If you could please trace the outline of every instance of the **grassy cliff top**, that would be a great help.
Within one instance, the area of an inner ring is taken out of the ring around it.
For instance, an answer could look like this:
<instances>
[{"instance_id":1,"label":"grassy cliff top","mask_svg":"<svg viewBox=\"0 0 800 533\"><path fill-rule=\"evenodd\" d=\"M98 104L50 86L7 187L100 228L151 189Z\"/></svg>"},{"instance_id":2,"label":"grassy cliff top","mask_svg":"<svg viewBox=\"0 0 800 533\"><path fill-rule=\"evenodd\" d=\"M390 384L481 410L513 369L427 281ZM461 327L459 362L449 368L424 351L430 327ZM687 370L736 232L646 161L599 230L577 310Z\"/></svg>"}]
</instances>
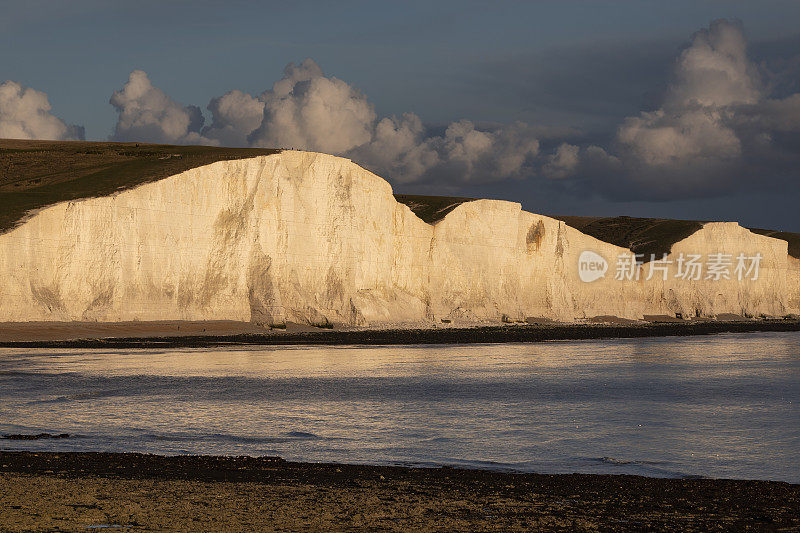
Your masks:
<instances>
[{"instance_id":1,"label":"grassy cliff top","mask_svg":"<svg viewBox=\"0 0 800 533\"><path fill-rule=\"evenodd\" d=\"M669 253L674 244L690 236L703 227L704 221L628 217L629 216L609 217L551 216L578 230L599 240L629 249L635 253L644 255L644 262L649 261L653 253L658 259L665 253ZM437 222L462 203L475 200L475 198L395 194L396 201L409 206L418 217L430 224ZM800 234L756 228L747 228L755 233L787 241L789 255L800 259Z\"/></svg>"},{"instance_id":2,"label":"grassy cliff top","mask_svg":"<svg viewBox=\"0 0 800 533\"><path fill-rule=\"evenodd\" d=\"M788 253L793 257L800 259L800 234L756 228L748 228L752 232L774 238L784 240L788 242Z\"/></svg>"},{"instance_id":3,"label":"grassy cliff top","mask_svg":"<svg viewBox=\"0 0 800 533\"><path fill-rule=\"evenodd\" d=\"M394 194L395 199L400 203L407 205L412 211L418 217L429 224L433 224L442 219L450 212L462 203L473 201L476 198L458 197L432 196L401 194Z\"/></svg>"},{"instance_id":4,"label":"grassy cliff top","mask_svg":"<svg viewBox=\"0 0 800 533\"><path fill-rule=\"evenodd\" d=\"M669 253L673 244L691 235L703 227L702 222L696 221L644 218L634 218L625 216L604 218L598 217L557 216L553 217L582 232L605 242L626 248L637 254L644 254L644 261L649 261L653 253L659 259L664 253Z\"/></svg>"},{"instance_id":5,"label":"grassy cliff top","mask_svg":"<svg viewBox=\"0 0 800 533\"><path fill-rule=\"evenodd\" d=\"M652 253L659 259L664 253L669 253L673 244L691 235L701 228L705 221L680 220L630 217L625 216L615 217L599 217L553 216L584 233L603 241L630 249L635 253L643 253L645 261L649 261ZM787 241L789 255L800 259L800 234L755 228L748 228L751 232Z\"/></svg>"},{"instance_id":6,"label":"grassy cliff top","mask_svg":"<svg viewBox=\"0 0 800 533\"><path fill-rule=\"evenodd\" d=\"M697 221L619 217L608 218L569 216L553 216L568 225L600 240L630 249L635 253L645 254L645 260L649 260L651 253L660 258L662 253L668 253L673 244L691 235L702 228L702 223ZM396 201L409 206L416 215L427 223L432 224L440 220L461 203L472 201L474 198L395 194Z\"/></svg>"},{"instance_id":7,"label":"grassy cliff top","mask_svg":"<svg viewBox=\"0 0 800 533\"><path fill-rule=\"evenodd\" d=\"M164 145L139 143L82 142L14 140L0 140L0 234L8 231L24 220L26 214L58 202L104 196L219 161L241 159L274 154L281 150ZM553 217L595 238L645 254L646 261L653 254L668 253L673 244L689 236L702 227L702 222L648 218L559 216ZM462 203L475 200L475 198L395 194L397 201L409 206L418 217L430 224L437 222ZM790 255L800 259L800 234L763 229L750 229L756 233L788 241Z\"/></svg>"},{"instance_id":8,"label":"grassy cliff top","mask_svg":"<svg viewBox=\"0 0 800 533\"><path fill-rule=\"evenodd\" d=\"M81 142L13 140L0 140L0 233L6 232L20 223L27 213L63 201L104 196L222 160L240 159L276 153L280 150L227 148L199 146L180 146L137 143Z\"/></svg>"}]
</instances>

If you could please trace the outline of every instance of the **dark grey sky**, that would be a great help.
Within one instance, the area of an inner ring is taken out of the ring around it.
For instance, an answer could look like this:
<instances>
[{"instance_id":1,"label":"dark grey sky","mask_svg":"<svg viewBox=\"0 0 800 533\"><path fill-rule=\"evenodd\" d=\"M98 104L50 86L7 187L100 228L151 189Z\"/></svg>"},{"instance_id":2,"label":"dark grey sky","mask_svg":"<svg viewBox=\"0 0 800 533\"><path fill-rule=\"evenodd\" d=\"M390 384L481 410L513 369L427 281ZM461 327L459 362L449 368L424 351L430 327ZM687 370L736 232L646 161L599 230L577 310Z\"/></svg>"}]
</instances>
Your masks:
<instances>
[{"instance_id":1,"label":"dark grey sky","mask_svg":"<svg viewBox=\"0 0 800 533\"><path fill-rule=\"evenodd\" d=\"M527 209L545 213L593 215L627 214L708 219L737 219L746 224L800 231L797 164L800 104L786 98L800 91L800 1L601 1L280 2L138 1L77 0L66 2L31 0L24 2L0 2L0 83L9 80L47 94L54 115L65 123L85 126L85 138L222 142L233 138L191 125L180 136L167 136L165 122L141 125L142 117L130 115L145 102L166 113L159 90L174 104L199 106L207 129L213 125L209 102L235 88L256 98L284 76L296 84L288 100L273 92L266 100L274 122L242 135L239 143L285 142L303 148L341 152L387 176L398 191L485 196L521 201ZM293 125L275 118L288 106L308 106L316 93L344 106L348 101L334 85L315 88L309 72L284 75L285 65L312 57L327 79L336 78L364 97L375 117L359 106L352 117L333 116L303 124L292 138L279 131ZM393 123L393 137L379 140L373 132L379 119L410 112L416 114L425 131L415 130L412 123ZM725 87L694 58L680 56L690 46L732 77ZM320 131L329 123L343 125L348 143L337 145L309 134L311 126ZM158 91L138 99L128 76L137 69L147 72L146 90ZM469 128L446 129L464 118L477 130L494 132L491 138L470 137ZM455 152L464 148L504 154L466 159ZM742 66L735 56L740 34L749 64ZM741 30L716 29L708 25L722 17ZM416 131L413 147L400 144L399 133ZM435 154L438 163L418 169L426 154ZM710 91L715 94L700 112L695 107ZM704 27L710 32L707 41L692 36ZM110 106L109 97L127 87L127 91ZM515 121L524 121L526 127L510 128ZM591 147L601 147L606 155L598 156ZM757 89L743 86L757 79ZM663 113L642 118L641 112Z\"/></svg>"}]
</instances>

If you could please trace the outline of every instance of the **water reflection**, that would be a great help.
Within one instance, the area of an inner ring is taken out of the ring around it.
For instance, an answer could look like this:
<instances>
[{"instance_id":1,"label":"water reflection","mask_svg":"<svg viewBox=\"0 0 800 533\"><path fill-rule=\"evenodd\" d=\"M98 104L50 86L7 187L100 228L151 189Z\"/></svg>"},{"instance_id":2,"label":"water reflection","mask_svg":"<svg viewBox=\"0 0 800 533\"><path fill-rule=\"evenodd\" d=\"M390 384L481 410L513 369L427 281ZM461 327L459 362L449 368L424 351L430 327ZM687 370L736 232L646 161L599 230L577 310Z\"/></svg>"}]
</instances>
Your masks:
<instances>
[{"instance_id":1,"label":"water reflection","mask_svg":"<svg viewBox=\"0 0 800 533\"><path fill-rule=\"evenodd\" d=\"M492 345L358 347L239 347L224 349L160 350L0 350L0 433L68 432L80 437L55 441L0 441L2 448L126 450L165 453L278 454L290 459L431 464L445 463L554 472L621 472L651 475L694 475L778 479L800 482L800 463L794 453L800 445L800 333L761 334Z\"/></svg>"}]
</instances>

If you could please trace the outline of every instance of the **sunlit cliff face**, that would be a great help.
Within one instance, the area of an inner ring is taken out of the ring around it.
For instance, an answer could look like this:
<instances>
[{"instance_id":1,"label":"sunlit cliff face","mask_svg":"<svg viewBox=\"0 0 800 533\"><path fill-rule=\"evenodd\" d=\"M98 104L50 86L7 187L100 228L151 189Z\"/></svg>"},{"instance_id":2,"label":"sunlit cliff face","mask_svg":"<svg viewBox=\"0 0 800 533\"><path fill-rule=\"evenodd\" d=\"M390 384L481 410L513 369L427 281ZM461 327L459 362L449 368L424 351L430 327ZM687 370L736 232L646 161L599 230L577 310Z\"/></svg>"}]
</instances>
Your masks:
<instances>
[{"instance_id":1,"label":"sunlit cliff face","mask_svg":"<svg viewBox=\"0 0 800 533\"><path fill-rule=\"evenodd\" d=\"M645 266L635 266L630 276L612 276L618 257L631 251L595 239L555 219L523 211L518 203L490 200L463 202L433 225L421 220L405 205L397 202L387 181L345 159L317 153L286 151L275 155L214 163L109 196L52 205L0 238L0 317L0 321L236 320L268 326L296 322L319 326L463 323L468 324L523 321L532 316L565 320L602 315L639 318L646 314L714 315L721 313L782 316L800 307L800 262L788 256L786 241L753 234L734 223L712 223L672 246L672 261L680 254L762 256L758 279L688 280L645 276ZM608 274L587 284L579 275L580 258L587 249L609 262Z\"/></svg>"}]
</instances>

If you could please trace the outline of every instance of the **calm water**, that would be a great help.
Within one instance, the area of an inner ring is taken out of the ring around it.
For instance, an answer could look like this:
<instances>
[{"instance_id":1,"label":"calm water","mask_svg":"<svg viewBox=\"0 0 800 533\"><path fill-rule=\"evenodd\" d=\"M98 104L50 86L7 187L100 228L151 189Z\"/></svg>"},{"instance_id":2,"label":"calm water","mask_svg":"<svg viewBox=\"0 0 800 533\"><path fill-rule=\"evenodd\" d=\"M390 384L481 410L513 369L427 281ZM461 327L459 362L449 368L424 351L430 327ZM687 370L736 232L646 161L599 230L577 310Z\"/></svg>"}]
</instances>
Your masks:
<instances>
[{"instance_id":1,"label":"calm water","mask_svg":"<svg viewBox=\"0 0 800 533\"><path fill-rule=\"evenodd\" d=\"M655 476L703 476L800 481L800 333L758 334L525 344L393 347L247 347L181 350L92 350L0 349L0 433L70 433L70 439L31 441L0 440L1 449L132 451L174 454L183 453L277 455L293 460L431 465L444 464L530 471L631 473Z\"/></svg>"}]
</instances>

